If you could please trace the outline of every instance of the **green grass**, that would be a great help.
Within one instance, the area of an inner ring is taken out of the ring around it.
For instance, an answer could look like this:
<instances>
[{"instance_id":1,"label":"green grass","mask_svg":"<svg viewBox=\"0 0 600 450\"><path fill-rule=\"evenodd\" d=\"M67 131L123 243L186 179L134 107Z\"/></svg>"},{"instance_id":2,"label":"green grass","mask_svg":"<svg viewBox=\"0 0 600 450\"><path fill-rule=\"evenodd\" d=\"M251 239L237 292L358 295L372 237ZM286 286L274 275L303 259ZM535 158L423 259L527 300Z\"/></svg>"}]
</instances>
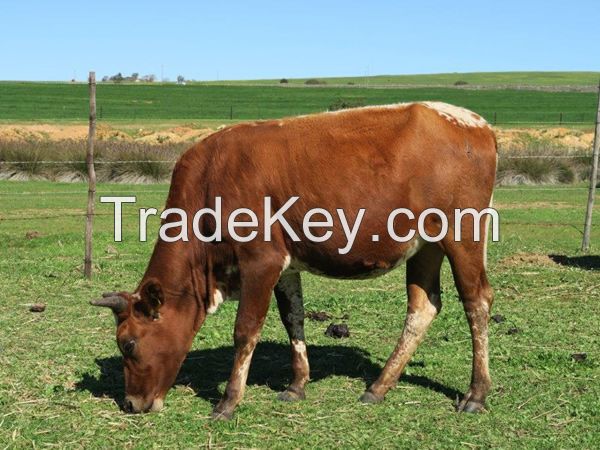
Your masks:
<instances>
[{"instance_id":1,"label":"green grass","mask_svg":"<svg viewBox=\"0 0 600 450\"><path fill-rule=\"evenodd\" d=\"M453 85L458 81L464 81L471 85L492 86L597 86L600 79L600 72L476 72L472 73L453 73L431 74L361 76L347 77L310 77L324 81L328 84L338 85L346 85L350 83L357 85L382 86L389 85ZM268 79L264 80L247 80L213 81L209 84L259 84L266 85L279 83L281 79ZM287 80L289 84L304 84L307 78L291 78Z\"/></svg>"},{"instance_id":2,"label":"green grass","mask_svg":"<svg viewBox=\"0 0 600 450\"><path fill-rule=\"evenodd\" d=\"M593 125L596 111L596 94L592 92L552 92L496 89L484 90L470 90L428 87L402 89L394 88L353 88L335 87L289 88L276 86L176 85L127 85L99 84L97 90L98 119L102 122L133 122L145 125L153 121L184 120L188 121L227 120L232 116L234 120L266 119L325 111L333 104L339 104L340 100L351 104L370 105L427 100L443 101L465 107L478 112L491 122L505 123L522 122L529 123L550 122L558 124L561 112L563 122L584 122ZM0 121L7 122L39 121L50 122L88 120L88 90L85 84L34 83L0 82Z\"/></svg>"},{"instance_id":3,"label":"green grass","mask_svg":"<svg viewBox=\"0 0 600 450\"><path fill-rule=\"evenodd\" d=\"M326 311L337 317L348 313L351 338L337 341L323 335L328 322L306 322L312 381L307 388L307 401L294 404L276 402L276 393L291 377L287 337L272 306L252 365L246 397L231 422L213 422L207 418L228 377L232 355L232 332L236 303L226 303L202 328L162 413L133 416L122 414L113 400L122 394L123 384L112 316L108 311L88 306L87 301L105 291L135 288L147 263L153 243L137 244L133 207L125 206L124 243L112 243L112 221L110 205L99 205L95 231L95 278L90 282L81 279L84 217L44 218L84 212L86 187L82 184L0 182L0 438L0 446L29 447L202 447L318 448L333 447L404 447L597 448L600 444L600 276L600 226L594 225L592 256L585 258L578 252L587 191L583 188L499 188L494 197L502 217L501 242L490 245L489 276L497 294L493 313L505 315L505 323L491 323L491 369L494 385L488 402L489 412L479 415L455 414L452 402L467 388L470 377L470 342L468 327L446 263L443 268L444 307L399 384L380 405L362 405L356 401L368 381L376 377L400 335L406 304L403 269L376 280L344 282L304 275L306 310ZM139 207L163 206L168 186L134 186L100 184L98 193L136 194ZM510 258L516 253L567 255L566 264L522 262ZM27 304L44 301L48 309L40 314L29 313ZM587 352L587 360L575 363L570 356L576 352ZM34 230L42 235L29 241L24 233ZM521 332L508 334L510 328L518 328ZM600 208L596 208L595 219L600 219Z\"/></svg>"}]
</instances>

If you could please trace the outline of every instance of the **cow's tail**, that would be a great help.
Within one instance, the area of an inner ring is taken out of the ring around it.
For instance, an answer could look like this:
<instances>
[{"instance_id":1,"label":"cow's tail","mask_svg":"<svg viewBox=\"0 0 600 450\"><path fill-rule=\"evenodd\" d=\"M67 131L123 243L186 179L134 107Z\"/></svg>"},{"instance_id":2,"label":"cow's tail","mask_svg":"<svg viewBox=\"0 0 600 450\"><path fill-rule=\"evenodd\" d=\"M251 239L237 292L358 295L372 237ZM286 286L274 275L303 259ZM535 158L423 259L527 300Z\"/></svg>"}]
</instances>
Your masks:
<instances>
[{"instance_id":1,"label":"cow's tail","mask_svg":"<svg viewBox=\"0 0 600 450\"><path fill-rule=\"evenodd\" d=\"M486 214L485 224L484 229L485 237L484 235L483 256L484 268L487 268L487 259L489 234L489 230L490 214ZM494 143L496 152L495 154L496 158L495 161L494 174L496 175L497 171L498 161L498 146L496 137L494 132ZM493 189L495 185L496 180L494 175L494 186L492 187L492 191L490 197L488 208L493 208L493 202L494 194Z\"/></svg>"}]
</instances>

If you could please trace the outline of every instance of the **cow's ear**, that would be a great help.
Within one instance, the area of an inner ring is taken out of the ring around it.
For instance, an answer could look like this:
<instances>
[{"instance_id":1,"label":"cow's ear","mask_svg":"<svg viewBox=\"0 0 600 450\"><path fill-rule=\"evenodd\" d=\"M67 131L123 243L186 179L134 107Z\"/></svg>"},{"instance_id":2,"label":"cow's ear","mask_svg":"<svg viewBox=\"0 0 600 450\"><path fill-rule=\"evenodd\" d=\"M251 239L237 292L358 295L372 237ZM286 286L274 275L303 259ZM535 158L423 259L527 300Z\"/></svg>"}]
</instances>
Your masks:
<instances>
[{"instance_id":1,"label":"cow's ear","mask_svg":"<svg viewBox=\"0 0 600 450\"><path fill-rule=\"evenodd\" d=\"M135 304L136 310L153 319L159 319L159 311L164 301L164 295L160 283L155 279L148 279L142 286L140 290L140 300Z\"/></svg>"}]
</instances>

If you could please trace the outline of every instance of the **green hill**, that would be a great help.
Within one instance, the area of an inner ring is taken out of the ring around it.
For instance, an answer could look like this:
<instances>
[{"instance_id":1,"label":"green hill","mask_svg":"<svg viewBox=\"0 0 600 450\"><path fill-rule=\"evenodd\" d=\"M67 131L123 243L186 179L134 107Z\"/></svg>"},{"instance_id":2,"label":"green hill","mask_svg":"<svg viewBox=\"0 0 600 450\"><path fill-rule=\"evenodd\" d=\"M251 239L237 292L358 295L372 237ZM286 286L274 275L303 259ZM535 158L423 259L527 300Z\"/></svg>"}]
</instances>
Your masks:
<instances>
[{"instance_id":1,"label":"green hill","mask_svg":"<svg viewBox=\"0 0 600 450\"><path fill-rule=\"evenodd\" d=\"M313 77L330 85L386 86L401 85L424 86L452 86L458 83L467 83L467 85L488 86L597 86L600 79L600 72L475 72L471 73L453 73L410 75L387 75L344 77ZM209 84L261 85L268 84L279 84L280 79L268 79L266 80L247 80L215 81L205 82ZM304 84L307 78L288 79L288 85Z\"/></svg>"}]
</instances>

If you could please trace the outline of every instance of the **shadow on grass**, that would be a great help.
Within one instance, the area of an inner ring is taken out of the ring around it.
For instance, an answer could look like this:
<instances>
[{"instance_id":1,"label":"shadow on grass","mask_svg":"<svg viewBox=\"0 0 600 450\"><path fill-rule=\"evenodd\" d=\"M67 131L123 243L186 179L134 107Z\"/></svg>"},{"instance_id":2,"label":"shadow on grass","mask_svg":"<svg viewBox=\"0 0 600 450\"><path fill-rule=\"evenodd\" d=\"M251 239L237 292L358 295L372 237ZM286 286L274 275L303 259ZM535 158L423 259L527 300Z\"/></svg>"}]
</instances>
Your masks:
<instances>
[{"instance_id":1,"label":"shadow on grass","mask_svg":"<svg viewBox=\"0 0 600 450\"><path fill-rule=\"evenodd\" d=\"M232 346L224 346L215 349L197 350L190 352L180 371L175 384L191 386L198 396L214 404L218 401L222 394L218 386L228 380L232 366L234 350ZM311 381L315 382L336 375L364 380L366 386L370 385L377 377L382 369L379 365L372 362L368 353L355 347L335 346L308 346L308 352L311 368ZM267 341L259 343L254 354L247 384L252 385L267 386L278 392L284 390L291 380L291 361L289 345ZM77 384L77 389L89 391L96 397L112 397L120 406L124 395L124 386L122 364L120 356L95 360L101 371L98 378L86 373ZM427 388L443 394L452 400L461 395L459 391L443 385L423 376L403 375L400 382ZM413 366L420 366L417 361Z\"/></svg>"},{"instance_id":2,"label":"shadow on grass","mask_svg":"<svg viewBox=\"0 0 600 450\"><path fill-rule=\"evenodd\" d=\"M600 270L600 255L591 255L570 257L565 255L560 255L552 254L548 255L554 262L560 265L580 268L588 270Z\"/></svg>"}]
</instances>

